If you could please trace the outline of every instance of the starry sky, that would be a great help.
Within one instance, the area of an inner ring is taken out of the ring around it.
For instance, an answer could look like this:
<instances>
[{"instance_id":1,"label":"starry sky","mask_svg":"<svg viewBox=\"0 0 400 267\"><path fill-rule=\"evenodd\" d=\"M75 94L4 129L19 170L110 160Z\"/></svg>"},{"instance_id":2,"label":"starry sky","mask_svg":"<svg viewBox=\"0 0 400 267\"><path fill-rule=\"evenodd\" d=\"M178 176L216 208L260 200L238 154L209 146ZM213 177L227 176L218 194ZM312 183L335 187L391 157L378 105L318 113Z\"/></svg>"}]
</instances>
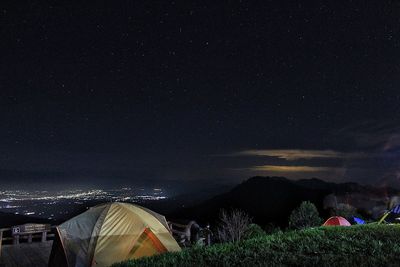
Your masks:
<instances>
[{"instance_id":1,"label":"starry sky","mask_svg":"<svg viewBox=\"0 0 400 267\"><path fill-rule=\"evenodd\" d=\"M400 3L396 1L278 1L47 1L43 0L24 3L17 1L0 1L0 180L2 184L79 186L96 185L111 186L142 183L237 183L253 175L285 176L294 179L316 177L334 182L353 181L368 184L400 186Z\"/></svg>"}]
</instances>

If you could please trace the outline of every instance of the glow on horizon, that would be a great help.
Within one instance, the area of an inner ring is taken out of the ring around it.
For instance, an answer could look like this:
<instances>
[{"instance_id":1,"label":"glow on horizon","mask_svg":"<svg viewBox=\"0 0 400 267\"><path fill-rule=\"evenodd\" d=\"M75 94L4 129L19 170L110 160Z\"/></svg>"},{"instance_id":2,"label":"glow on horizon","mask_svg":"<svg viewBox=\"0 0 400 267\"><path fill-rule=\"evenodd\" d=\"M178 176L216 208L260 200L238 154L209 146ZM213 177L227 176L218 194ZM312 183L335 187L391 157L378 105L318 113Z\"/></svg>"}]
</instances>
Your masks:
<instances>
[{"instance_id":1,"label":"glow on horizon","mask_svg":"<svg viewBox=\"0 0 400 267\"><path fill-rule=\"evenodd\" d=\"M329 167L323 167L303 166L297 166L277 165L263 165L261 166L255 166L248 168L249 170L253 171L274 172L326 172L335 171L341 168Z\"/></svg>"}]
</instances>

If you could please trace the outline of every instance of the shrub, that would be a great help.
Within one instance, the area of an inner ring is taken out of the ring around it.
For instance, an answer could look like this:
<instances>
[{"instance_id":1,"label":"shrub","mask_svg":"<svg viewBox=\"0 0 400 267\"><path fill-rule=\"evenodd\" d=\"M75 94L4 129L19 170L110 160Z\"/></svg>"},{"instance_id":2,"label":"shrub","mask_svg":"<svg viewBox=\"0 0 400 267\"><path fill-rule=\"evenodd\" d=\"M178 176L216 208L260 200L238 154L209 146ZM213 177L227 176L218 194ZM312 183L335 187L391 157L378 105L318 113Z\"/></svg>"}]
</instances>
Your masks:
<instances>
[{"instance_id":1,"label":"shrub","mask_svg":"<svg viewBox=\"0 0 400 267\"><path fill-rule=\"evenodd\" d=\"M242 241L243 242L218 244L207 247L197 247L193 249L186 249L181 252L167 253L151 257L133 260L114 265L114 267L168 266L398 266L400 259L400 226L394 225L359 225L348 227L321 227L296 231L282 232Z\"/></svg>"},{"instance_id":2,"label":"shrub","mask_svg":"<svg viewBox=\"0 0 400 267\"><path fill-rule=\"evenodd\" d=\"M261 237L265 235L266 233L259 225L252 223L254 224L250 224L244 234L243 239L250 239L258 237Z\"/></svg>"},{"instance_id":3,"label":"shrub","mask_svg":"<svg viewBox=\"0 0 400 267\"><path fill-rule=\"evenodd\" d=\"M276 224L270 223L269 223L265 226L264 230L265 228L265 233L267 234L271 234L276 233L281 231L280 227L275 225Z\"/></svg>"},{"instance_id":4,"label":"shrub","mask_svg":"<svg viewBox=\"0 0 400 267\"><path fill-rule=\"evenodd\" d=\"M220 220L221 221L217 230L217 235L220 242L237 242L241 241L249 227L251 223L251 219L245 212L238 210L232 210L229 212L221 209Z\"/></svg>"},{"instance_id":5,"label":"shrub","mask_svg":"<svg viewBox=\"0 0 400 267\"><path fill-rule=\"evenodd\" d=\"M335 211L335 215L338 216L345 217L343 218L349 219L353 217L361 217L357 212L356 208L348 204L343 203L339 203L336 210Z\"/></svg>"},{"instance_id":6,"label":"shrub","mask_svg":"<svg viewBox=\"0 0 400 267\"><path fill-rule=\"evenodd\" d=\"M317 209L313 203L307 201L303 201L299 207L293 210L289 218L289 227L293 229L302 229L310 227L319 226L321 225L322 221L322 220L319 216Z\"/></svg>"}]
</instances>

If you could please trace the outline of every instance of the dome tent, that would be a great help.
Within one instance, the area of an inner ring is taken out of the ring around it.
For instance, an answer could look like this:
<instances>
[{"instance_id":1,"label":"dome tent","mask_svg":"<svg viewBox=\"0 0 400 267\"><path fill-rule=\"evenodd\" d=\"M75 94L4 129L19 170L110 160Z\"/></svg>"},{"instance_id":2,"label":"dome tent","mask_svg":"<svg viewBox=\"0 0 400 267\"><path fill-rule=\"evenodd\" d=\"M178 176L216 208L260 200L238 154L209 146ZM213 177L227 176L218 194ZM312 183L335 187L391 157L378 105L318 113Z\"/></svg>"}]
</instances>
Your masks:
<instances>
[{"instance_id":1,"label":"dome tent","mask_svg":"<svg viewBox=\"0 0 400 267\"><path fill-rule=\"evenodd\" d=\"M357 217L353 217L353 220L355 224L362 225L367 223L362 219Z\"/></svg>"},{"instance_id":2,"label":"dome tent","mask_svg":"<svg viewBox=\"0 0 400 267\"><path fill-rule=\"evenodd\" d=\"M65 222L57 227L57 232L50 257L49 266L66 266L70 267L87 266L108 266L120 261L139 258L145 256L149 256L169 251L180 251L180 247L170 233L165 217L150 210L136 205L125 203L108 203L96 206L77 216Z\"/></svg>"},{"instance_id":3,"label":"dome tent","mask_svg":"<svg viewBox=\"0 0 400 267\"><path fill-rule=\"evenodd\" d=\"M338 216L332 216L334 217L330 217L323 225L324 226L351 226L351 225L345 218Z\"/></svg>"},{"instance_id":4,"label":"dome tent","mask_svg":"<svg viewBox=\"0 0 400 267\"><path fill-rule=\"evenodd\" d=\"M385 223L399 223L400 221L400 204L395 206L392 209L386 212L385 213L378 222L378 224Z\"/></svg>"}]
</instances>

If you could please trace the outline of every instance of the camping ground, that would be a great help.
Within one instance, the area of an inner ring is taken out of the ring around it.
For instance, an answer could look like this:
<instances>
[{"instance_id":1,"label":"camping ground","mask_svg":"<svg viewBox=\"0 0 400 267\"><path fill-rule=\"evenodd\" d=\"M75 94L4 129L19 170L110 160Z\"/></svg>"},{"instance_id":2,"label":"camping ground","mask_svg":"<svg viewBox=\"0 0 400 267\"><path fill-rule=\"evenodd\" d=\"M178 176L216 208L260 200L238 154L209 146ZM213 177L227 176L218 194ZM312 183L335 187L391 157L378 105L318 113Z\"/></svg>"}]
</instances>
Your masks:
<instances>
[{"instance_id":1,"label":"camping ground","mask_svg":"<svg viewBox=\"0 0 400 267\"><path fill-rule=\"evenodd\" d=\"M400 259L400 225L383 225L371 224L369 225L359 225L347 227L320 227L298 231L280 232L269 235L264 235L237 243L218 244L208 247L195 247L176 253L168 253L156 256L129 261L113 265L113 267L165 266L397 266Z\"/></svg>"}]
</instances>

